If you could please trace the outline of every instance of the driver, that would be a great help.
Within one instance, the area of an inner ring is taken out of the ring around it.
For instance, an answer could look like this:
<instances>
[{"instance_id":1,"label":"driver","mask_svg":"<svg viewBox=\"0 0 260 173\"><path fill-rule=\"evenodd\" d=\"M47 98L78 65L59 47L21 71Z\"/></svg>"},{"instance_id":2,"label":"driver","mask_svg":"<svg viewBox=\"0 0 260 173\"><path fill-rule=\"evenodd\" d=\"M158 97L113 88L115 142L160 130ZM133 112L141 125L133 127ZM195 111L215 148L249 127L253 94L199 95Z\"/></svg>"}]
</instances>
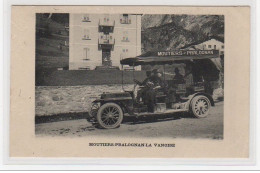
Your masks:
<instances>
[{"instance_id":1,"label":"driver","mask_svg":"<svg viewBox=\"0 0 260 173\"><path fill-rule=\"evenodd\" d=\"M151 82L154 84L154 88L158 88L159 86L159 88L164 86L163 81L161 77L162 77L162 73L157 69L154 69L152 72L153 74L151 78Z\"/></svg>"},{"instance_id":2,"label":"driver","mask_svg":"<svg viewBox=\"0 0 260 173\"><path fill-rule=\"evenodd\" d=\"M150 84L151 84L152 72L150 71L146 71L146 79L142 82L138 82L140 81L135 80L138 85L143 86L144 86L144 87L140 89L137 93L137 97L136 98L137 102L140 102L140 98L142 97L142 99L149 88Z\"/></svg>"},{"instance_id":3,"label":"driver","mask_svg":"<svg viewBox=\"0 0 260 173\"><path fill-rule=\"evenodd\" d=\"M151 82L153 83L153 87L148 88L148 90L146 92L146 101L148 108L148 112L154 112L156 101L156 93L159 91L156 89L159 89L163 87L165 87L163 80L161 79L162 75L162 74L158 69L154 69L152 72L153 74L151 78Z\"/></svg>"},{"instance_id":4,"label":"driver","mask_svg":"<svg viewBox=\"0 0 260 173\"><path fill-rule=\"evenodd\" d=\"M136 83L141 86L144 86L148 83L146 82L149 82L152 75L152 72L150 71L146 71L146 77L144 81L142 82L137 81L139 80L135 80Z\"/></svg>"}]
</instances>

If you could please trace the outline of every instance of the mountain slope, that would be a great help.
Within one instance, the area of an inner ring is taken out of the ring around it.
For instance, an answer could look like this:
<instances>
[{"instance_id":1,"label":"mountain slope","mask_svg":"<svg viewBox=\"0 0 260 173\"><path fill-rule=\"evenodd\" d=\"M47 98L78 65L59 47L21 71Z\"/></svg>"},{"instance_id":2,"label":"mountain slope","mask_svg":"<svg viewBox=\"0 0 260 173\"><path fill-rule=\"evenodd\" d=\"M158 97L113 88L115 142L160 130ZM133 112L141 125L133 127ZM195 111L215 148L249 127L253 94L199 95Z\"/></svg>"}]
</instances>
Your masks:
<instances>
[{"instance_id":1,"label":"mountain slope","mask_svg":"<svg viewBox=\"0 0 260 173\"><path fill-rule=\"evenodd\" d=\"M219 37L223 39L224 37L224 16L212 15L143 15L142 18L142 41L144 52L157 49L164 50L170 50L183 47L189 44L197 42L201 42L205 40L210 36L215 36Z\"/></svg>"}]
</instances>

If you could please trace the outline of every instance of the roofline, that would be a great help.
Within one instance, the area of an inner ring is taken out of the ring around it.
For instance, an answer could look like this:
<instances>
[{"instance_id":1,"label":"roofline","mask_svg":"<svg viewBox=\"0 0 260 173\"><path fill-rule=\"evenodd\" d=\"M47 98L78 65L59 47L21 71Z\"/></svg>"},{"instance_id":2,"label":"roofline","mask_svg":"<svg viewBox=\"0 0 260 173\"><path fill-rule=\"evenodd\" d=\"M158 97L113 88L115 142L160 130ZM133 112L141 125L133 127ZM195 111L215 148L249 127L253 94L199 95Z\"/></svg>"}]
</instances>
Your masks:
<instances>
[{"instance_id":1,"label":"roofline","mask_svg":"<svg viewBox=\"0 0 260 173\"><path fill-rule=\"evenodd\" d=\"M219 39L215 36L211 36L211 37L203 41L198 42L194 42L190 44L184 46L180 49L188 48L189 47L198 45L203 43L212 39L214 39L220 42L224 43L225 42Z\"/></svg>"},{"instance_id":2,"label":"roofline","mask_svg":"<svg viewBox=\"0 0 260 173\"><path fill-rule=\"evenodd\" d=\"M222 41L222 40L215 37L213 37L207 40L206 41L208 41L212 39L214 39L220 42L224 43L224 41ZM204 41L204 42L205 42L205 41Z\"/></svg>"}]
</instances>

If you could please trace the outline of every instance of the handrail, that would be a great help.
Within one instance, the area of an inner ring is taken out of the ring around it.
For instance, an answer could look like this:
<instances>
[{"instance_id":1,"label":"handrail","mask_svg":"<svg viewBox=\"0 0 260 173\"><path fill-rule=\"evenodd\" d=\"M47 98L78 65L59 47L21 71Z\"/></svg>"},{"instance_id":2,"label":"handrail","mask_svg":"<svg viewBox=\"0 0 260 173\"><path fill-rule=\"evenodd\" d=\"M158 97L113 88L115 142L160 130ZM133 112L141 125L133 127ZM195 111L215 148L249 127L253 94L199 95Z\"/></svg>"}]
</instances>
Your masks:
<instances>
[{"instance_id":1,"label":"handrail","mask_svg":"<svg viewBox=\"0 0 260 173\"><path fill-rule=\"evenodd\" d=\"M115 39L100 39L99 37L98 42L98 44L107 44L111 45L115 44ZM114 40L114 43L113 43L109 41L109 43L106 43L103 41L100 42L99 40L106 40L104 41L110 40Z\"/></svg>"},{"instance_id":2,"label":"handrail","mask_svg":"<svg viewBox=\"0 0 260 173\"><path fill-rule=\"evenodd\" d=\"M123 79L124 75L123 65L121 65L121 72L122 70L121 76L122 82L121 80L122 86L122 90L125 91L124 87L124 83Z\"/></svg>"}]
</instances>

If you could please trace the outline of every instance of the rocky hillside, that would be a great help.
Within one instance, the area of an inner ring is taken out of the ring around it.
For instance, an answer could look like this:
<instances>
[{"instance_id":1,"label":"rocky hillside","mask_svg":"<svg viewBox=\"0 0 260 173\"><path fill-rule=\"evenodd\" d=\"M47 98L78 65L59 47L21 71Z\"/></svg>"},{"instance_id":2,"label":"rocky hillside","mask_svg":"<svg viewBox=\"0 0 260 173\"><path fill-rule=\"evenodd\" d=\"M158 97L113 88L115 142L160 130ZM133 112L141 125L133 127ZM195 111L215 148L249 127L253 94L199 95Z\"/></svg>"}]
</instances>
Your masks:
<instances>
[{"instance_id":1,"label":"rocky hillside","mask_svg":"<svg viewBox=\"0 0 260 173\"><path fill-rule=\"evenodd\" d=\"M142 38L143 50L144 52L157 49L164 50L170 50L183 47L190 44L204 41L210 36L220 37L218 38L224 39L224 16L212 15L143 15L142 18Z\"/></svg>"}]
</instances>

